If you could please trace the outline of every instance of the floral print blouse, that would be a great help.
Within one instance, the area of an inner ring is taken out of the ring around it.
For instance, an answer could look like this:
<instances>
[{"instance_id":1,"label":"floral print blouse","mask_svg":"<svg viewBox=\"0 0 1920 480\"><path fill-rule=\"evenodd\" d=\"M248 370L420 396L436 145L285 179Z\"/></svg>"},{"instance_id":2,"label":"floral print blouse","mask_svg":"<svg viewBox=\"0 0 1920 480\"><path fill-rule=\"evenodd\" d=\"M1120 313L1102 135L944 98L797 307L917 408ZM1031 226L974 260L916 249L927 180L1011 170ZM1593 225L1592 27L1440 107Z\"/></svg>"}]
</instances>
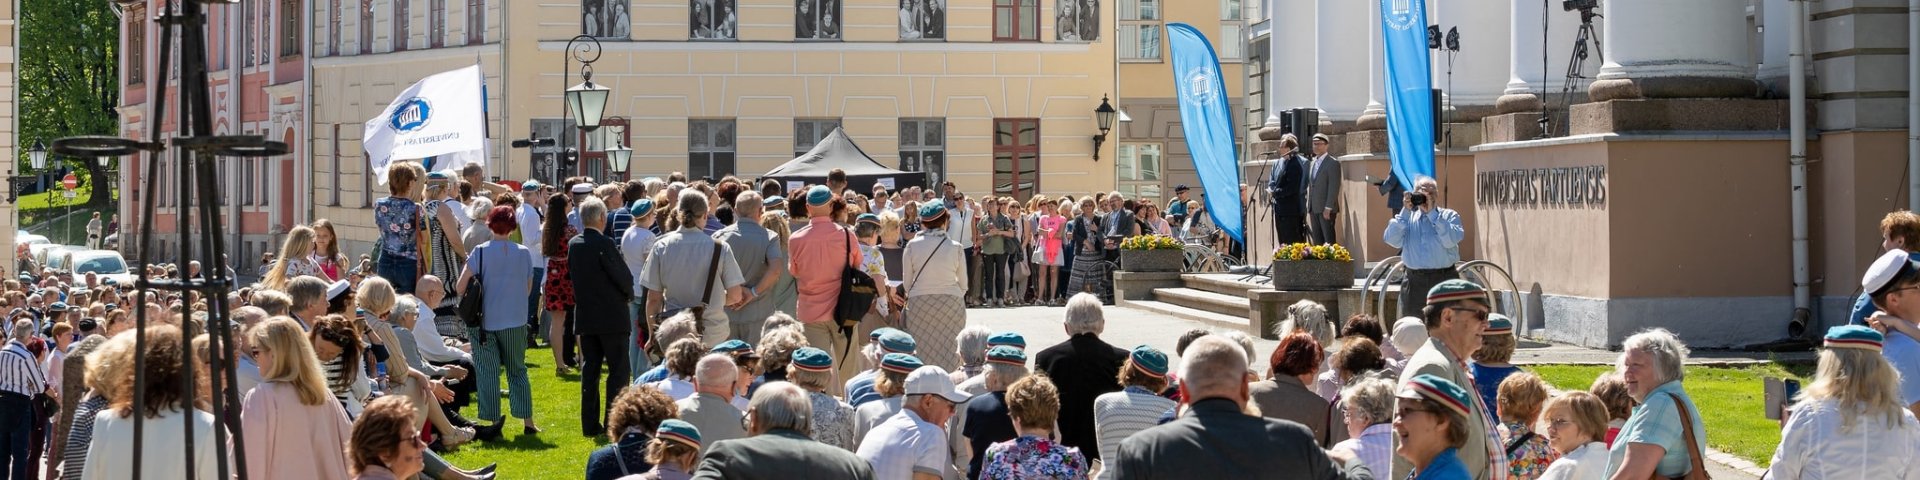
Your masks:
<instances>
[{"instance_id":1,"label":"floral print blouse","mask_svg":"<svg viewBox=\"0 0 1920 480\"><path fill-rule=\"evenodd\" d=\"M1015 439L992 444L986 451L980 474L980 479L1007 480L1052 479L1074 480L1087 478L1088 462L1077 448L1065 446L1045 438L1027 435Z\"/></svg>"},{"instance_id":2,"label":"floral print blouse","mask_svg":"<svg viewBox=\"0 0 1920 480\"><path fill-rule=\"evenodd\" d=\"M812 422L812 436L816 441L845 449L851 452L855 450L857 440L854 436L853 425L855 410L852 406L828 394L817 392L808 392L813 411Z\"/></svg>"},{"instance_id":3,"label":"floral print blouse","mask_svg":"<svg viewBox=\"0 0 1920 480\"><path fill-rule=\"evenodd\" d=\"M1510 480L1530 480L1539 478L1559 456L1550 446L1545 436L1536 433L1522 445L1509 454ZM1530 429L1524 423L1502 422L1509 435L1504 437L1508 443L1529 433Z\"/></svg>"},{"instance_id":4,"label":"floral print blouse","mask_svg":"<svg viewBox=\"0 0 1920 480\"><path fill-rule=\"evenodd\" d=\"M887 275L884 256L878 246L861 243L859 246L863 259L860 270L871 276L878 282L885 282ZM889 314L888 299L883 296L876 296L874 303L879 314L884 316Z\"/></svg>"},{"instance_id":5,"label":"floral print blouse","mask_svg":"<svg viewBox=\"0 0 1920 480\"><path fill-rule=\"evenodd\" d=\"M422 222L421 209L418 204L406 198L394 197L386 197L375 202L375 219L381 235L378 242L383 254L414 260L419 259L417 232Z\"/></svg>"}]
</instances>

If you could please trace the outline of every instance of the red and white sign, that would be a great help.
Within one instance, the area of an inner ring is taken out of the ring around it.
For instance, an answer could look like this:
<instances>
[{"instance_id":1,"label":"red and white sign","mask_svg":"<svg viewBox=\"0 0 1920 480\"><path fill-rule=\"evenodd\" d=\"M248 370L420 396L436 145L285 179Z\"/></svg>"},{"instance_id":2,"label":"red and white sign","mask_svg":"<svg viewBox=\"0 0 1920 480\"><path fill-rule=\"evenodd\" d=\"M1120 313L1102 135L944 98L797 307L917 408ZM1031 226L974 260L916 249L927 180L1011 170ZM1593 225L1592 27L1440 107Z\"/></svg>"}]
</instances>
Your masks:
<instances>
[{"instance_id":1,"label":"red and white sign","mask_svg":"<svg viewBox=\"0 0 1920 480\"><path fill-rule=\"evenodd\" d=\"M63 185L66 189L71 190L76 189L79 185L78 177L72 173L67 173L62 182Z\"/></svg>"}]
</instances>

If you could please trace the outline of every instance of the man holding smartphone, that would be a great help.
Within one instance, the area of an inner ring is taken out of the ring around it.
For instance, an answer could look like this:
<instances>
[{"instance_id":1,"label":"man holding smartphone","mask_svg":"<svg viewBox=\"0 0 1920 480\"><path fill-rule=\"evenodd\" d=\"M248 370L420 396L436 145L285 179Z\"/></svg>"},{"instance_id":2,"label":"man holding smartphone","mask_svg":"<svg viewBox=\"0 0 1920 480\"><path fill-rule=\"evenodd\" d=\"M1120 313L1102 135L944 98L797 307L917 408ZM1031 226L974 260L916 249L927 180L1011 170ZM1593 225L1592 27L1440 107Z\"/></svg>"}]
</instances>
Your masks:
<instances>
[{"instance_id":1,"label":"man holding smartphone","mask_svg":"<svg viewBox=\"0 0 1920 480\"><path fill-rule=\"evenodd\" d=\"M1464 238L1464 228L1457 211L1437 206L1438 191L1437 182L1430 177L1420 176L1415 179L1413 190L1404 193L1404 208L1392 217L1384 233L1384 241L1391 246L1402 249L1402 258L1408 272L1400 294L1401 316L1420 316L1429 289L1446 280L1460 278L1455 266L1459 261L1458 243Z\"/></svg>"}]
</instances>

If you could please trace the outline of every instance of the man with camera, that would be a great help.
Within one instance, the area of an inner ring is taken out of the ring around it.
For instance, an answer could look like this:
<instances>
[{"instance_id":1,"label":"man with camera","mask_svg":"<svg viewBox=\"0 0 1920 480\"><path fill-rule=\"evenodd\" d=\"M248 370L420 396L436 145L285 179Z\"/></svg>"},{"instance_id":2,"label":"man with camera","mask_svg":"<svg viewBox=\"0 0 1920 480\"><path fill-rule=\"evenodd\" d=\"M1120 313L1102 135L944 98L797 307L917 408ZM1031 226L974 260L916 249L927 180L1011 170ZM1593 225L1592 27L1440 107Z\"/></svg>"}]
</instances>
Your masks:
<instances>
[{"instance_id":1,"label":"man with camera","mask_svg":"<svg viewBox=\"0 0 1920 480\"><path fill-rule=\"evenodd\" d=\"M1384 241L1391 246L1402 249L1402 258L1408 272L1400 294L1401 316L1419 316L1421 307L1425 305L1428 289L1446 280L1459 278L1455 265L1459 262L1458 244L1464 237L1464 227L1457 212L1434 204L1438 194L1437 182L1430 177L1420 176L1415 179L1413 190L1404 193L1404 208L1391 219L1384 233Z\"/></svg>"}]
</instances>

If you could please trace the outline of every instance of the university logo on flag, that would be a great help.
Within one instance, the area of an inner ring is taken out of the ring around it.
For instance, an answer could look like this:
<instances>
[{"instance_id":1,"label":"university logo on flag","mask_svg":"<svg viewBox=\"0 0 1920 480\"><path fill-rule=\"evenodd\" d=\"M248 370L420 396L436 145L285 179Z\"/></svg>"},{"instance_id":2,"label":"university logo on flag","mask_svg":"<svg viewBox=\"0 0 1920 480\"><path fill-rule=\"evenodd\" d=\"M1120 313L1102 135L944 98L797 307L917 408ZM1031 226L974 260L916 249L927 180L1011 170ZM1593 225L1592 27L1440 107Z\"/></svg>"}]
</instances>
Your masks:
<instances>
[{"instance_id":1,"label":"university logo on flag","mask_svg":"<svg viewBox=\"0 0 1920 480\"><path fill-rule=\"evenodd\" d=\"M428 76L403 91L377 116L364 123L363 147L368 157L369 169L379 184L385 184L387 166L397 160L421 160L433 170L457 170L469 163L483 163L487 155L487 114L483 76L478 64L456 70Z\"/></svg>"}]
</instances>

